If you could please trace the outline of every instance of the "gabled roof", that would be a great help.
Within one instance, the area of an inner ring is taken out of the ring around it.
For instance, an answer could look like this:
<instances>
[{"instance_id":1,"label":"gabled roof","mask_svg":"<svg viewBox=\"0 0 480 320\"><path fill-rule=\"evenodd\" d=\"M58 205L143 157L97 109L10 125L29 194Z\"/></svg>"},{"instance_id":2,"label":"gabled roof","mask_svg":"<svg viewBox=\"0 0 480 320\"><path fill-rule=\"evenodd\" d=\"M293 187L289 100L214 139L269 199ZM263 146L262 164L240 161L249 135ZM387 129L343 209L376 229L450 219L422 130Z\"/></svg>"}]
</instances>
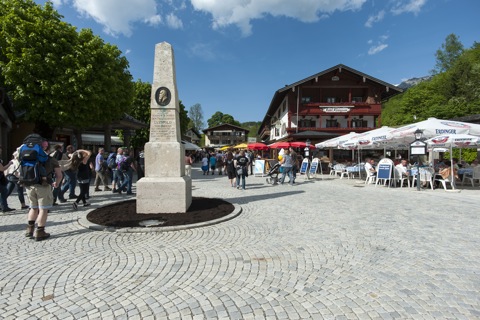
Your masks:
<instances>
[{"instance_id":1,"label":"gabled roof","mask_svg":"<svg viewBox=\"0 0 480 320\"><path fill-rule=\"evenodd\" d=\"M274 114L277 111L278 107L290 90L295 87L336 70L338 69L342 69L358 75L373 82L375 82L392 90L392 95L394 94L403 92L403 90L393 85L361 72L342 64L337 65L332 67L289 85L284 86L276 91L273 97L267 112L265 116L259 129L259 134L265 124Z\"/></svg>"},{"instance_id":2,"label":"gabled roof","mask_svg":"<svg viewBox=\"0 0 480 320\"><path fill-rule=\"evenodd\" d=\"M247 133L248 134L249 132L250 131L241 127L230 124L222 124L217 126L208 128L203 130L204 133L206 133L206 132L220 129L225 128L234 129L239 131L243 131Z\"/></svg>"},{"instance_id":3,"label":"gabled roof","mask_svg":"<svg viewBox=\"0 0 480 320\"><path fill-rule=\"evenodd\" d=\"M195 128L191 128L187 130L187 132L190 131L194 133L200 140L201 136L201 135L199 131Z\"/></svg>"}]
</instances>

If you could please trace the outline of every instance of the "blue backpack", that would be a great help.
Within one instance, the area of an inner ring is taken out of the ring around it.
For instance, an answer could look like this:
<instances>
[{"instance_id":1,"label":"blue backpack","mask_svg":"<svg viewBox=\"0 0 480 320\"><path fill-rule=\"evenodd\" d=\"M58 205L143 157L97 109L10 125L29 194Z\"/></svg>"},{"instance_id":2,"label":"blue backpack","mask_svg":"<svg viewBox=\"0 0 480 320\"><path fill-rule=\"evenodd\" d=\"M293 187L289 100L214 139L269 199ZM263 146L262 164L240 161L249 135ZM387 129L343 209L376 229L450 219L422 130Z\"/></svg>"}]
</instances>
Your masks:
<instances>
[{"instance_id":1,"label":"blue backpack","mask_svg":"<svg viewBox=\"0 0 480 320\"><path fill-rule=\"evenodd\" d=\"M117 165L116 162L116 153L110 153L106 161L107 163L108 168L113 169L115 169Z\"/></svg>"},{"instance_id":2,"label":"blue backpack","mask_svg":"<svg viewBox=\"0 0 480 320\"><path fill-rule=\"evenodd\" d=\"M42 139L39 135L33 134L28 136L24 141L24 143L21 147L19 153L20 166L19 177L19 183L28 186L36 184L42 184L43 180L46 180L47 176L45 165L49 157L42 148L41 143Z\"/></svg>"}]
</instances>

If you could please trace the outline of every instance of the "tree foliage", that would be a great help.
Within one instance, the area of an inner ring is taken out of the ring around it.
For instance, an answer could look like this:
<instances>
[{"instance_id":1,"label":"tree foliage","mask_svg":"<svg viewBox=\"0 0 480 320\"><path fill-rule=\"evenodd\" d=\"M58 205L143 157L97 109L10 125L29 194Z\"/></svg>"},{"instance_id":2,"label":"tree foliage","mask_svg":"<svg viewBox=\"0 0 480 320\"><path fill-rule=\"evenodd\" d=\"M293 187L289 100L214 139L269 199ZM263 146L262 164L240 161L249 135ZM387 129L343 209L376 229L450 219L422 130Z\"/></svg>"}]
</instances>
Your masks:
<instances>
[{"instance_id":1,"label":"tree foliage","mask_svg":"<svg viewBox=\"0 0 480 320\"><path fill-rule=\"evenodd\" d=\"M434 117L442 119L447 119L480 113L480 45L476 42L470 49L464 50L462 54L455 59L445 72L440 73L436 75L429 81L423 82L416 86L409 89L405 92L392 98L384 104L384 108L382 111L382 124L392 126L406 124L427 119L429 117ZM451 38L451 34L447 39Z\"/></svg>"},{"instance_id":2,"label":"tree foliage","mask_svg":"<svg viewBox=\"0 0 480 320\"><path fill-rule=\"evenodd\" d=\"M56 127L72 126L80 129L96 124L104 124L121 117L131 103L133 88L126 58L121 56L121 52L116 46L104 43L102 39L95 35L88 29L77 32L75 27L61 20L62 16L57 13L49 1L42 7L31 0L0 0L0 84L4 85L13 99L17 110L24 110L28 121L35 122L37 130L44 129L49 133L42 133L48 138Z\"/></svg>"},{"instance_id":3,"label":"tree foliage","mask_svg":"<svg viewBox=\"0 0 480 320\"><path fill-rule=\"evenodd\" d=\"M223 114L222 112L218 111L214 114L213 114L211 118L207 120L208 125L209 127L213 127L224 124L230 124L238 126L241 126L240 122L236 121L231 115L227 114Z\"/></svg>"},{"instance_id":4,"label":"tree foliage","mask_svg":"<svg viewBox=\"0 0 480 320\"><path fill-rule=\"evenodd\" d=\"M131 143L134 148L142 148L145 143L148 142L149 138L150 119L151 115L150 108L150 103L152 87L150 83L144 82L138 80L133 84L134 90L134 94L132 103L130 109L128 113L136 119L147 124L147 128L137 129L131 139Z\"/></svg>"},{"instance_id":5,"label":"tree foliage","mask_svg":"<svg viewBox=\"0 0 480 320\"><path fill-rule=\"evenodd\" d=\"M149 83L138 80L133 84L134 88L134 97L128 113L136 119L147 124L147 128L135 130L135 132L131 139L131 145L135 148L143 148L144 144L148 142L149 140L151 117L151 97L152 85ZM179 110L180 132L182 136L185 134L188 129L189 120L187 110L186 112L185 107L181 101L179 101Z\"/></svg>"},{"instance_id":6,"label":"tree foliage","mask_svg":"<svg viewBox=\"0 0 480 320\"><path fill-rule=\"evenodd\" d=\"M198 103L190 107L188 114L191 121L191 127L196 129L197 130L202 130L204 127L204 118L203 111L201 105Z\"/></svg>"},{"instance_id":7,"label":"tree foliage","mask_svg":"<svg viewBox=\"0 0 480 320\"><path fill-rule=\"evenodd\" d=\"M432 74L437 74L449 70L460 56L464 50L463 44L460 42L459 37L454 34L451 34L446 37L445 43L442 44L441 48L437 50L435 54L436 58L436 64L434 70L432 70Z\"/></svg>"}]
</instances>

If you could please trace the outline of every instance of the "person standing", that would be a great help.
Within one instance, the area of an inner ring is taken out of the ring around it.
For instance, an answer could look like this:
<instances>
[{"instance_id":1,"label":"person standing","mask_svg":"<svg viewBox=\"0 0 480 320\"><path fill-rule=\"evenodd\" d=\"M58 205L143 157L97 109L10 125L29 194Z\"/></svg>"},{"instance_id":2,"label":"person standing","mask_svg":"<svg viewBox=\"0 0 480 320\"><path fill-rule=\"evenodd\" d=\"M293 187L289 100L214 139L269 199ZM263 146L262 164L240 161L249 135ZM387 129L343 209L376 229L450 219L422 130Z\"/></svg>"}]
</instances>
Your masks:
<instances>
[{"instance_id":1,"label":"person standing","mask_svg":"<svg viewBox=\"0 0 480 320\"><path fill-rule=\"evenodd\" d=\"M228 152L226 158L224 166L225 166L225 171L230 181L231 187L235 187L236 172L235 167L233 154L232 152Z\"/></svg>"},{"instance_id":2,"label":"person standing","mask_svg":"<svg viewBox=\"0 0 480 320\"><path fill-rule=\"evenodd\" d=\"M25 186L30 204L30 209L27 216L27 226L25 235L26 237L35 239L35 241L41 241L49 238L50 234L44 231L46 224L49 210L53 204L53 194L52 187L56 188L61 182L63 175L58 162L55 158L49 156L44 164L46 176L36 183L31 185ZM37 134L31 134L24 139L23 143L27 143L40 144L44 150L48 151L49 146L47 141ZM56 180L52 180L54 176ZM37 226L35 230L35 222Z\"/></svg>"},{"instance_id":3,"label":"person standing","mask_svg":"<svg viewBox=\"0 0 480 320\"><path fill-rule=\"evenodd\" d=\"M137 181L144 177L145 175L145 161L144 150L142 149L139 153L136 160L137 162Z\"/></svg>"},{"instance_id":4,"label":"person standing","mask_svg":"<svg viewBox=\"0 0 480 320\"><path fill-rule=\"evenodd\" d=\"M280 161L283 173L280 182L283 185L286 176L288 175L289 179L289 185L293 185L294 180L293 179L293 170L292 172L293 163L292 158L290 154L290 152L287 148L285 151L281 161Z\"/></svg>"},{"instance_id":5,"label":"person standing","mask_svg":"<svg viewBox=\"0 0 480 320\"><path fill-rule=\"evenodd\" d=\"M19 152L19 148L13 153L13 157L11 161L12 163L4 173L4 174L8 175L9 174L13 175L17 178L16 182L12 181L8 181L7 188L7 197L11 195L16 186L18 199L21 205L21 209L27 209L30 207L25 204L24 190L23 185L21 185L18 181L20 170L20 163L18 158Z\"/></svg>"},{"instance_id":6,"label":"person standing","mask_svg":"<svg viewBox=\"0 0 480 320\"><path fill-rule=\"evenodd\" d=\"M5 213L16 210L12 208L9 208L7 201L8 195L8 191L7 187L8 183L5 173L7 170L13 163L11 160L7 165L3 165L3 162L1 158L2 151L2 147L0 147L0 200L2 212Z\"/></svg>"},{"instance_id":7,"label":"person standing","mask_svg":"<svg viewBox=\"0 0 480 320\"><path fill-rule=\"evenodd\" d=\"M216 167L216 161L217 163L216 155L212 153L210 156L209 160L210 166L212 173L212 175L214 175Z\"/></svg>"},{"instance_id":8,"label":"person standing","mask_svg":"<svg viewBox=\"0 0 480 320\"><path fill-rule=\"evenodd\" d=\"M117 172L123 176L123 181L120 186L117 187L117 191L120 195L121 192L126 190L126 194L130 195L134 193L132 192L133 176L133 172L135 169L133 162L133 158L129 156L128 148L124 152L121 157L117 162Z\"/></svg>"},{"instance_id":9,"label":"person standing","mask_svg":"<svg viewBox=\"0 0 480 320\"><path fill-rule=\"evenodd\" d=\"M192 160L190 155L187 153L186 152L185 159L185 175L191 177L192 164Z\"/></svg>"},{"instance_id":10,"label":"person standing","mask_svg":"<svg viewBox=\"0 0 480 320\"><path fill-rule=\"evenodd\" d=\"M209 162L208 158L207 153L205 153L201 161L202 163L202 167L203 175L208 175L209 167Z\"/></svg>"},{"instance_id":11,"label":"person standing","mask_svg":"<svg viewBox=\"0 0 480 320\"><path fill-rule=\"evenodd\" d=\"M108 167L104 158L104 148L99 148L98 153L95 159L95 166L96 176L95 181L94 183L95 187L94 191L102 191L99 187L100 183L102 183L104 187L104 191L111 191L111 188L109 188L108 183L108 178L107 174L108 170Z\"/></svg>"},{"instance_id":12,"label":"person standing","mask_svg":"<svg viewBox=\"0 0 480 320\"><path fill-rule=\"evenodd\" d=\"M292 167L292 171L293 183L295 183L295 181L299 166L297 153L294 151L293 147L289 147L290 155L291 159L292 157L292 162L293 166Z\"/></svg>"},{"instance_id":13,"label":"person standing","mask_svg":"<svg viewBox=\"0 0 480 320\"><path fill-rule=\"evenodd\" d=\"M76 181L76 167L75 169L71 168L68 168L68 169L64 171L65 175L65 180L64 184L61 189L61 196L58 197L60 198L64 198L64 195L68 189L69 193L68 199L76 199L78 195L75 195ZM71 159L71 157L75 150L73 146L69 144L66 148L67 154L68 159Z\"/></svg>"},{"instance_id":14,"label":"person standing","mask_svg":"<svg viewBox=\"0 0 480 320\"><path fill-rule=\"evenodd\" d=\"M236 181L237 189L240 189L245 190L246 181L245 180L248 175L248 166L249 162L247 157L245 155L245 151L241 149L239 156L236 158L235 163L235 168L237 172L236 177ZM241 187L240 185L241 182Z\"/></svg>"},{"instance_id":15,"label":"person standing","mask_svg":"<svg viewBox=\"0 0 480 320\"><path fill-rule=\"evenodd\" d=\"M74 210L77 210L79 202L82 200L83 206L88 206L91 204L86 202L89 187L90 185L90 172L89 159L91 155L91 151L87 150L77 150L72 156L72 167L76 168L77 174L77 182L80 189L80 193L75 201L72 205Z\"/></svg>"},{"instance_id":16,"label":"person standing","mask_svg":"<svg viewBox=\"0 0 480 320\"><path fill-rule=\"evenodd\" d=\"M115 163L112 169L113 176L112 177L112 192L114 193L118 192L117 187L121 185L123 181L123 176L122 172L118 169L118 164L123 158L123 148L118 148L117 151L116 155L110 155L115 158Z\"/></svg>"}]
</instances>

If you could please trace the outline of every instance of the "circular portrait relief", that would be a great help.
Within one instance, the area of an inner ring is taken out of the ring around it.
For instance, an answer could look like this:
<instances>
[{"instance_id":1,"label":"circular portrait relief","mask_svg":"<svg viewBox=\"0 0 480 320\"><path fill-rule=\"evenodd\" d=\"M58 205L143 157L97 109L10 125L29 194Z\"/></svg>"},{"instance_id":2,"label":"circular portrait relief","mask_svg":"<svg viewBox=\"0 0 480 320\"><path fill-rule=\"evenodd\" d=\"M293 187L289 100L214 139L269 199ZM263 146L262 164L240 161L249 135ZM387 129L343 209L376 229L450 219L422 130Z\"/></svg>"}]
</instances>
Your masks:
<instances>
[{"instance_id":1,"label":"circular portrait relief","mask_svg":"<svg viewBox=\"0 0 480 320\"><path fill-rule=\"evenodd\" d=\"M158 105L159 104L161 106L165 106L169 104L171 99L171 93L169 89L165 87L159 87L156 91L155 95L155 99Z\"/></svg>"}]
</instances>

